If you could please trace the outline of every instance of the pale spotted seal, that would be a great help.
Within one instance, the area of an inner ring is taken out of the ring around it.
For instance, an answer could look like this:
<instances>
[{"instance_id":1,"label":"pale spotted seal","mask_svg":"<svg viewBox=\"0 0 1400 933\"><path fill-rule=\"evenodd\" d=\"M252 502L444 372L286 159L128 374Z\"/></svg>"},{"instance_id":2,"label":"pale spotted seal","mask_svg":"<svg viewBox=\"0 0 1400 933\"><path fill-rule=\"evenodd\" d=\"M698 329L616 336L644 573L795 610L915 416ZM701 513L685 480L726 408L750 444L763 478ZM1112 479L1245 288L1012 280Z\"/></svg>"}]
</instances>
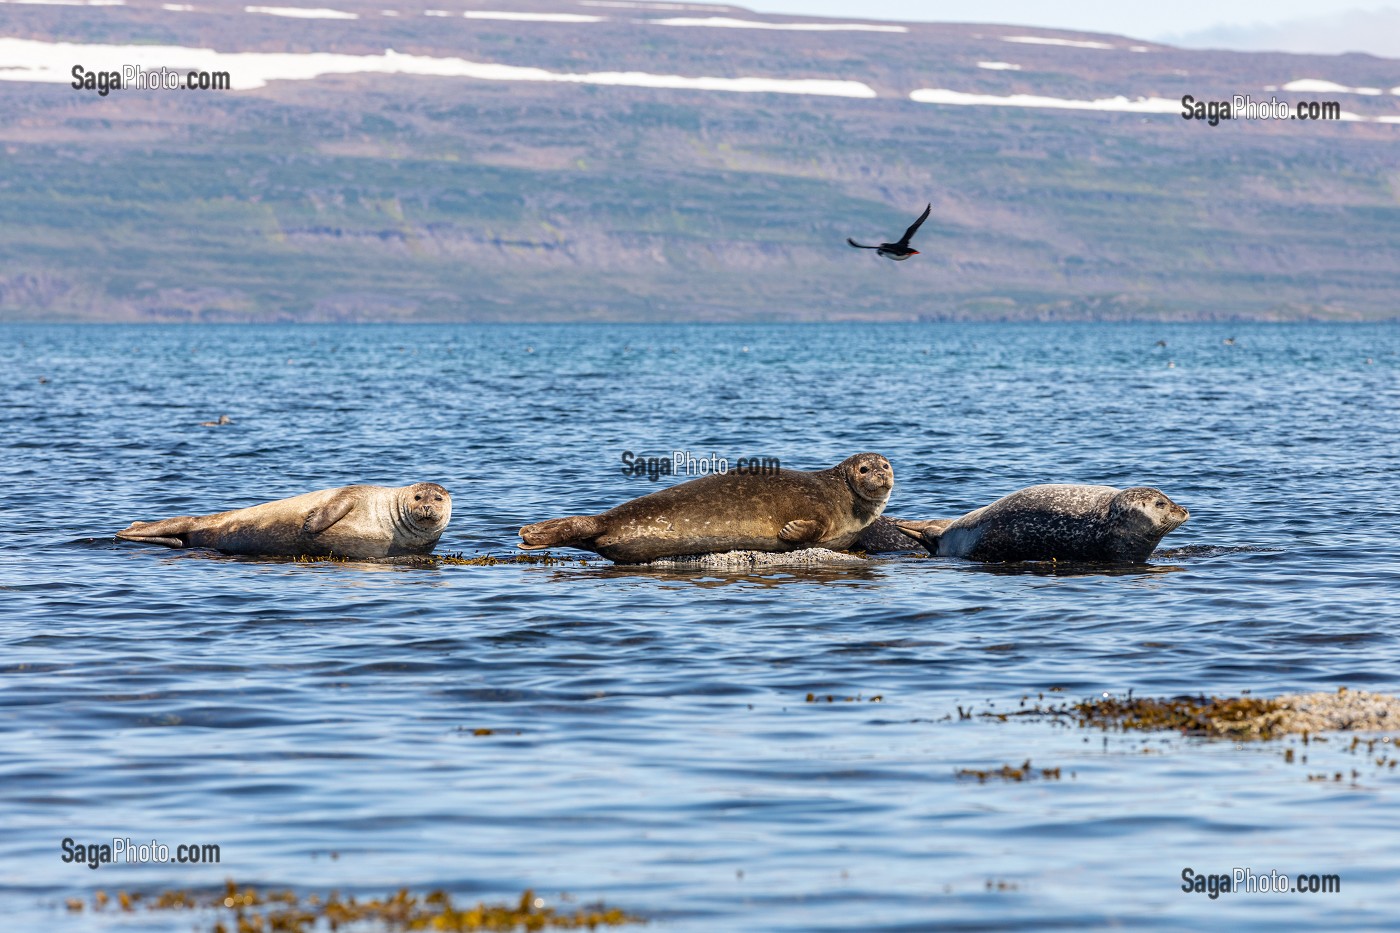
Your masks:
<instances>
[{"instance_id":1,"label":"pale spotted seal","mask_svg":"<svg viewBox=\"0 0 1400 933\"><path fill-rule=\"evenodd\" d=\"M523 551L565 546L593 551L616 563L641 563L665 557L744 550L783 552L812 547L835 549L850 547L864 528L880 516L894 484L889 460L876 453L861 453L827 470L808 472L783 469L770 474L740 473L713 474L634 499L603 513L554 519L520 528Z\"/></svg>"},{"instance_id":2,"label":"pale spotted seal","mask_svg":"<svg viewBox=\"0 0 1400 933\"><path fill-rule=\"evenodd\" d=\"M1136 487L1120 490L1113 487L1092 485L1048 484L1025 488L951 521L899 522L899 529L924 545L931 554L991 562L1053 560L1143 563L1163 537L1189 519L1189 512L1153 487Z\"/></svg>"},{"instance_id":3,"label":"pale spotted seal","mask_svg":"<svg viewBox=\"0 0 1400 933\"><path fill-rule=\"evenodd\" d=\"M276 556L301 556L364 559L430 554L451 517L451 498L446 489L436 483L419 483L402 487L356 485L319 491L255 506L203 516L183 516L152 522L136 522L116 535L120 539L179 548L210 548L232 554Z\"/></svg>"}]
</instances>

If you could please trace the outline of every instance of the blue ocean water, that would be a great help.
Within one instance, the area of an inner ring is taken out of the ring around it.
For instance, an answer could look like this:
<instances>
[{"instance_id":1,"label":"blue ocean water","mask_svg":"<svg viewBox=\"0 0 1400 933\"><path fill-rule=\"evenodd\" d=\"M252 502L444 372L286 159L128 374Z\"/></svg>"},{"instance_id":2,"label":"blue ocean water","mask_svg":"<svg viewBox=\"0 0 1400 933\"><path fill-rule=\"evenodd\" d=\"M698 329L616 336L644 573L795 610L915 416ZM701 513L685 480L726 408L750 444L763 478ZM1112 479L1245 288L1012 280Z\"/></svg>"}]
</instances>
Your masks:
<instances>
[{"instance_id":1,"label":"blue ocean water","mask_svg":"<svg viewBox=\"0 0 1400 933\"><path fill-rule=\"evenodd\" d=\"M1339 929L1392 927L1400 901L1400 780L1389 742L1358 749L1345 737L1242 744L1165 734L1108 734L1046 719L980 716L1111 693L1265 695L1346 687L1398 692L1400 329L1392 325L840 325L788 326L0 326L0 912L9 930L189 930L203 921L184 913L68 914L62 901L101 889L219 888L224 879L309 892L446 888L466 899L511 899L525 888L625 907L661 930ZM779 457L784 467L819 470L863 449L886 454L897 477L888 515L919 518L957 515L1030 483L1156 484L1192 512L1144 569L1068 573L901 556L854 568L733 575L650 571L607 564L408 567L264 561L120 544L110 536L133 520L227 509L353 482L441 481L454 494L454 517L438 552L506 554L528 521L603 509L666 484L623 475L621 454ZM220 864L82 866L60 862L62 839L218 843ZM1204 896L1180 890L1184 870L1340 874L1341 893ZM959 778L958 769L995 769L1029 760L1062 776L1018 783Z\"/></svg>"}]
</instances>

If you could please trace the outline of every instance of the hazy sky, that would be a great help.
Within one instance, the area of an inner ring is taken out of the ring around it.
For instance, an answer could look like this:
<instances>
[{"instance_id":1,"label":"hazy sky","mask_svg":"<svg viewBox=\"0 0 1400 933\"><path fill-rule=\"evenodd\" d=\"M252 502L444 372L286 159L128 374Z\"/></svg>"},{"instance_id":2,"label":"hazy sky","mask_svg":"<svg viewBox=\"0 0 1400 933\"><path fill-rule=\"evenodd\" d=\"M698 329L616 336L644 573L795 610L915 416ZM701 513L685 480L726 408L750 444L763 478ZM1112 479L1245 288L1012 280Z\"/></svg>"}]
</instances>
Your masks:
<instances>
[{"instance_id":1,"label":"hazy sky","mask_svg":"<svg viewBox=\"0 0 1400 933\"><path fill-rule=\"evenodd\" d=\"M739 5L760 11L820 16L876 18L918 21L993 22L1111 33L1146 39L1159 39L1201 32L1224 26L1271 25L1294 20L1314 20L1346 10L1400 9L1397 2L1328 2L1324 0L1182 0L1169 4L1150 4L1064 0L1052 3L1041 0L984 0L976 5L945 0L732 0Z\"/></svg>"}]
</instances>

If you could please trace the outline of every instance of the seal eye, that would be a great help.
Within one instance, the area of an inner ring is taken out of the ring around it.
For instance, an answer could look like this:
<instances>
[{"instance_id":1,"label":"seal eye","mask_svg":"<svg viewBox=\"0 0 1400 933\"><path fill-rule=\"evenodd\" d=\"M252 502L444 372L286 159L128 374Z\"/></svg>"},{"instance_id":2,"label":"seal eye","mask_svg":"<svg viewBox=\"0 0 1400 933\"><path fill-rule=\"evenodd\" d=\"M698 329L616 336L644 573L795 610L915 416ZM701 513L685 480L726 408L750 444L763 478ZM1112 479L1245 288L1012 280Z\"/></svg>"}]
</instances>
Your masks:
<instances>
[{"instance_id":1,"label":"seal eye","mask_svg":"<svg viewBox=\"0 0 1400 933\"><path fill-rule=\"evenodd\" d=\"M423 495L419 494L415 494L415 501L421 501Z\"/></svg>"},{"instance_id":2,"label":"seal eye","mask_svg":"<svg viewBox=\"0 0 1400 933\"><path fill-rule=\"evenodd\" d=\"M869 466L862 466L859 472L864 474L869 472Z\"/></svg>"},{"instance_id":3,"label":"seal eye","mask_svg":"<svg viewBox=\"0 0 1400 933\"><path fill-rule=\"evenodd\" d=\"M1157 500L1155 504L1157 508L1164 508L1166 503L1162 500Z\"/></svg>"}]
</instances>

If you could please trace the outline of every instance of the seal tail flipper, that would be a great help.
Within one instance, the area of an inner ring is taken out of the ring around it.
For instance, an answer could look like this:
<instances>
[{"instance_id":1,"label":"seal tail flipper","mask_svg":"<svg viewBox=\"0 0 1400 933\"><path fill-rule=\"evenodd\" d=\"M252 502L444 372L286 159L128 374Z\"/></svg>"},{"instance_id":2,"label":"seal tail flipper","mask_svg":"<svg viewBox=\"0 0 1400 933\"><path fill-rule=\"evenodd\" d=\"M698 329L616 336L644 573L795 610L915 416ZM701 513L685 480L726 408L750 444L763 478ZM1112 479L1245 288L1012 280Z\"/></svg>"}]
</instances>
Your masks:
<instances>
[{"instance_id":1,"label":"seal tail flipper","mask_svg":"<svg viewBox=\"0 0 1400 933\"><path fill-rule=\"evenodd\" d=\"M522 550L538 550L559 546L577 547L587 544L595 539L603 530L596 516L571 516L566 518L553 519L525 526L518 530L523 543L518 547Z\"/></svg>"},{"instance_id":2,"label":"seal tail flipper","mask_svg":"<svg viewBox=\"0 0 1400 933\"><path fill-rule=\"evenodd\" d=\"M115 533L117 539L176 548L188 547L188 543L183 536L189 533L191 517L178 517L154 522L134 522L127 528Z\"/></svg>"},{"instance_id":3,"label":"seal tail flipper","mask_svg":"<svg viewBox=\"0 0 1400 933\"><path fill-rule=\"evenodd\" d=\"M953 521L952 519L936 519L917 521L895 521L894 525L901 532L923 545L933 555L937 554L939 540L943 532Z\"/></svg>"}]
</instances>

